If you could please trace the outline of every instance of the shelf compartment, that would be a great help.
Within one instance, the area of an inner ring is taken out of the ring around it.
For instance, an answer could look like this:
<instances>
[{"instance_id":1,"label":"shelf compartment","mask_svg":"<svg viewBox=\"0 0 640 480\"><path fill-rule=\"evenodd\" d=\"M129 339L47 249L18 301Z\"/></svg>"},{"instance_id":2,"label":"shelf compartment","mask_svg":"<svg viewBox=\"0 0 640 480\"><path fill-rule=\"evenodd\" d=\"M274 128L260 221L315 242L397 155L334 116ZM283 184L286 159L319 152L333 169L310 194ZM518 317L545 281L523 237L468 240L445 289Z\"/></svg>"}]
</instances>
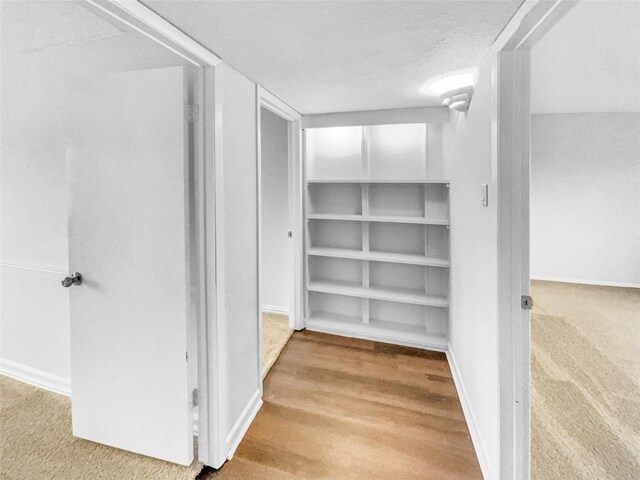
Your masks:
<instances>
[{"instance_id":1,"label":"shelf compartment","mask_svg":"<svg viewBox=\"0 0 640 480\"><path fill-rule=\"evenodd\" d=\"M415 289L380 287L365 287L346 282L324 281L319 281L311 280L307 286L308 291L334 294L362 298L420 305L437 307L442 308L448 308L448 301L446 297L442 296L438 296L428 295L422 291Z\"/></svg>"},{"instance_id":2,"label":"shelf compartment","mask_svg":"<svg viewBox=\"0 0 640 480\"><path fill-rule=\"evenodd\" d=\"M362 214L362 193L361 186L357 184L315 184L309 186L309 193L311 204L312 213L321 214L356 215Z\"/></svg>"},{"instance_id":3,"label":"shelf compartment","mask_svg":"<svg viewBox=\"0 0 640 480\"><path fill-rule=\"evenodd\" d=\"M446 338L448 329L447 312L445 309L403 304L381 301L371 300L369 304L370 320L371 324L384 323L390 329L401 331L406 330L420 330L430 335L440 336Z\"/></svg>"},{"instance_id":4,"label":"shelf compartment","mask_svg":"<svg viewBox=\"0 0 640 480\"><path fill-rule=\"evenodd\" d=\"M326 282L339 284L347 286L362 286L363 268L362 262L355 260L349 260L326 257L310 257L308 262L309 270L309 277L311 282L317 282L324 283Z\"/></svg>"},{"instance_id":5,"label":"shelf compartment","mask_svg":"<svg viewBox=\"0 0 640 480\"><path fill-rule=\"evenodd\" d=\"M369 247L370 251L383 254L393 254L414 255L427 256L425 250L425 227L421 225L384 223L377 223L369 225Z\"/></svg>"},{"instance_id":6,"label":"shelf compartment","mask_svg":"<svg viewBox=\"0 0 640 480\"><path fill-rule=\"evenodd\" d=\"M348 221L370 222L381 223L401 223L408 224L431 225L449 226L449 221L445 219L433 218L411 217L390 216L368 215L348 215L326 214L314 214L316 213L307 215L307 220L325 220Z\"/></svg>"},{"instance_id":7,"label":"shelf compartment","mask_svg":"<svg viewBox=\"0 0 640 480\"><path fill-rule=\"evenodd\" d=\"M373 321L364 325L358 316L338 315L330 312L318 311L313 311L306 321L307 329L333 334L338 334L375 341L392 343L421 348L444 351L447 347L446 335L428 333L425 328L413 325L398 325L392 322L380 321Z\"/></svg>"},{"instance_id":8,"label":"shelf compartment","mask_svg":"<svg viewBox=\"0 0 640 480\"><path fill-rule=\"evenodd\" d=\"M377 252L363 252L359 250L332 248L312 247L307 252L309 256L327 257L373 261L437 267L445 268L449 268L449 261L444 259L408 254Z\"/></svg>"},{"instance_id":9,"label":"shelf compartment","mask_svg":"<svg viewBox=\"0 0 640 480\"><path fill-rule=\"evenodd\" d=\"M436 268L414 265L380 262L370 262L369 273L370 288L377 289L385 289L403 291L413 291L422 293L426 292L427 297L431 297L446 298L448 292L449 282L449 273L448 269Z\"/></svg>"},{"instance_id":10,"label":"shelf compartment","mask_svg":"<svg viewBox=\"0 0 640 480\"><path fill-rule=\"evenodd\" d=\"M425 203L424 207L429 214L437 218L449 218L449 192L450 190L448 186L444 185L430 184L432 185L423 185Z\"/></svg>"},{"instance_id":11,"label":"shelf compartment","mask_svg":"<svg viewBox=\"0 0 640 480\"><path fill-rule=\"evenodd\" d=\"M314 292L309 292L308 305L310 312L323 312L323 315L337 322L358 323L363 324L362 316L363 312L362 308L363 300L358 298Z\"/></svg>"},{"instance_id":12,"label":"shelf compartment","mask_svg":"<svg viewBox=\"0 0 640 480\"><path fill-rule=\"evenodd\" d=\"M445 226L435 225L424 225L389 223L374 223L369 225L369 251L384 254L393 254L414 255L441 260L447 262L449 257L449 231Z\"/></svg>"},{"instance_id":13,"label":"shelf compartment","mask_svg":"<svg viewBox=\"0 0 640 480\"><path fill-rule=\"evenodd\" d=\"M328 221L320 222L309 222L308 226L309 230L309 234L310 248L333 248L355 250L362 250L362 226L360 222Z\"/></svg>"},{"instance_id":14,"label":"shelf compartment","mask_svg":"<svg viewBox=\"0 0 640 480\"><path fill-rule=\"evenodd\" d=\"M423 185L411 184L374 184L369 187L369 214L373 216L390 217L416 217L425 218L425 188ZM443 216L440 218L447 218Z\"/></svg>"}]
</instances>

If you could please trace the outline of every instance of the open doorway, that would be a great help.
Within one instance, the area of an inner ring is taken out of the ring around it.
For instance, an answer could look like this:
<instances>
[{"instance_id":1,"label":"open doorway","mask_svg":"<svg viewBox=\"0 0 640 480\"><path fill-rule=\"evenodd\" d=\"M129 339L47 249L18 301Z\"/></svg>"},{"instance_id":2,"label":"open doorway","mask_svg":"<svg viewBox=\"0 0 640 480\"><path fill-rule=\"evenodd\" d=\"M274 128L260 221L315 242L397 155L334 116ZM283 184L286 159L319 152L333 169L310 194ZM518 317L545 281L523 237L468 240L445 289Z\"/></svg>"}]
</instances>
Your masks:
<instances>
[{"instance_id":1,"label":"open doorway","mask_svg":"<svg viewBox=\"0 0 640 480\"><path fill-rule=\"evenodd\" d=\"M189 467L194 459L194 411L198 382L198 273L196 224L201 212L195 201L202 151L197 102L203 100L200 64L154 40L110 10L87 2L2 2L2 342L2 373L21 382L1 377L3 430L12 432L3 446L3 472L10 477L91 477L91 470L114 471L115 476L149 476L156 478L194 478L199 469Z\"/></svg>"},{"instance_id":2,"label":"open doorway","mask_svg":"<svg viewBox=\"0 0 640 480\"><path fill-rule=\"evenodd\" d=\"M291 336L297 324L296 282L299 278L296 247L300 240L296 233L296 220L300 214L296 198L299 158L299 115L266 91L259 89L258 142L259 184L259 292L262 379L266 376Z\"/></svg>"},{"instance_id":3,"label":"open doorway","mask_svg":"<svg viewBox=\"0 0 640 480\"><path fill-rule=\"evenodd\" d=\"M593 479L634 478L640 470L640 326L640 90L640 5L636 2L579 2L531 48L531 172L530 195L530 264L531 290L534 303L531 318L531 373L532 389L531 446L533 479L575 478Z\"/></svg>"},{"instance_id":4,"label":"open doorway","mask_svg":"<svg viewBox=\"0 0 640 480\"><path fill-rule=\"evenodd\" d=\"M263 379L275 362L293 332L289 325L289 317L293 287L290 228L288 130L289 122L283 118L264 107L260 107L260 174L261 190L260 246L261 252L260 263L260 301L262 328L262 373Z\"/></svg>"}]
</instances>

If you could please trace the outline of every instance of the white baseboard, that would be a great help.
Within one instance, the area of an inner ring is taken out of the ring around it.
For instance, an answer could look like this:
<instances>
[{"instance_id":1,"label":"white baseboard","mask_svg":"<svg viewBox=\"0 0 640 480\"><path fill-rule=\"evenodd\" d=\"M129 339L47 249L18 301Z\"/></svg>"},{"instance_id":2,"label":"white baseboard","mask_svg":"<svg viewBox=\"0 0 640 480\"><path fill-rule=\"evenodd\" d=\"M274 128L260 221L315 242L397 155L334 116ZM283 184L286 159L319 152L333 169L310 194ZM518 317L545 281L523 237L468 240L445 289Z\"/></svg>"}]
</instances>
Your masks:
<instances>
[{"instance_id":1,"label":"white baseboard","mask_svg":"<svg viewBox=\"0 0 640 480\"><path fill-rule=\"evenodd\" d=\"M60 377L7 359L0 359L0 374L1 374L28 384L67 396L71 396L71 383L69 378Z\"/></svg>"},{"instance_id":2,"label":"white baseboard","mask_svg":"<svg viewBox=\"0 0 640 480\"><path fill-rule=\"evenodd\" d=\"M289 315L289 308L287 307L276 306L270 305L262 305L261 311L264 313L278 314L285 315Z\"/></svg>"},{"instance_id":3,"label":"white baseboard","mask_svg":"<svg viewBox=\"0 0 640 480\"><path fill-rule=\"evenodd\" d=\"M571 279L555 277L548 277L532 276L530 280L547 281L551 282L568 283L589 285L604 286L614 287L629 288L640 288L640 283L616 282L602 281L598 281L582 279Z\"/></svg>"},{"instance_id":4,"label":"white baseboard","mask_svg":"<svg viewBox=\"0 0 640 480\"><path fill-rule=\"evenodd\" d=\"M487 457L483 442L476 424L475 417L463 380L456 362L454 353L450 345L446 353L447 358L462 407L465 418L472 440L484 479L488 480L495 478L491 464Z\"/></svg>"},{"instance_id":5,"label":"white baseboard","mask_svg":"<svg viewBox=\"0 0 640 480\"><path fill-rule=\"evenodd\" d=\"M249 401L227 437L227 445L228 450L227 459L231 460L236 450L253 420L257 414L263 403L261 396L261 389L258 389L254 394Z\"/></svg>"}]
</instances>

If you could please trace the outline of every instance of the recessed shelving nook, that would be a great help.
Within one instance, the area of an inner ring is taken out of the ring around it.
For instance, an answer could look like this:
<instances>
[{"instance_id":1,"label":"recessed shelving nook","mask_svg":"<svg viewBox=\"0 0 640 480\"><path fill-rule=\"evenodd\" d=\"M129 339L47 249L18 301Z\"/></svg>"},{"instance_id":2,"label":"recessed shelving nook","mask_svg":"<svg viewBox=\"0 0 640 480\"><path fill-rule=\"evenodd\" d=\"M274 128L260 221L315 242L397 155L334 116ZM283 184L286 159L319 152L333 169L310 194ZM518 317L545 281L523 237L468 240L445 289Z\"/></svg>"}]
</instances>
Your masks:
<instances>
[{"instance_id":1,"label":"recessed shelving nook","mask_svg":"<svg viewBox=\"0 0 640 480\"><path fill-rule=\"evenodd\" d=\"M305 129L306 215L306 327L312 330L444 351L447 343L449 295L449 185L442 156L441 124L411 124Z\"/></svg>"}]
</instances>

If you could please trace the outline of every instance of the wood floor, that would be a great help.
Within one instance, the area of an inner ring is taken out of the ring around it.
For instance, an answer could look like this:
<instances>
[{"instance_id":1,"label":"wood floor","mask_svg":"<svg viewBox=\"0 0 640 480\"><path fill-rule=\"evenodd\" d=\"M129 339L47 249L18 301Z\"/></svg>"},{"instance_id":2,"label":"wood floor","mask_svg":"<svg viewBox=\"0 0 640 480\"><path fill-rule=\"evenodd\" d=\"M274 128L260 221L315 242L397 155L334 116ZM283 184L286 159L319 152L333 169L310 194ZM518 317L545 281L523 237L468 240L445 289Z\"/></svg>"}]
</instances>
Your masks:
<instances>
[{"instance_id":1,"label":"wood floor","mask_svg":"<svg viewBox=\"0 0 640 480\"><path fill-rule=\"evenodd\" d=\"M264 404L232 459L219 470L204 470L199 479L333 479L394 479L460 479L469 480L482 478L445 354L311 332L303 331L294 334L266 378L264 385Z\"/></svg>"}]
</instances>

